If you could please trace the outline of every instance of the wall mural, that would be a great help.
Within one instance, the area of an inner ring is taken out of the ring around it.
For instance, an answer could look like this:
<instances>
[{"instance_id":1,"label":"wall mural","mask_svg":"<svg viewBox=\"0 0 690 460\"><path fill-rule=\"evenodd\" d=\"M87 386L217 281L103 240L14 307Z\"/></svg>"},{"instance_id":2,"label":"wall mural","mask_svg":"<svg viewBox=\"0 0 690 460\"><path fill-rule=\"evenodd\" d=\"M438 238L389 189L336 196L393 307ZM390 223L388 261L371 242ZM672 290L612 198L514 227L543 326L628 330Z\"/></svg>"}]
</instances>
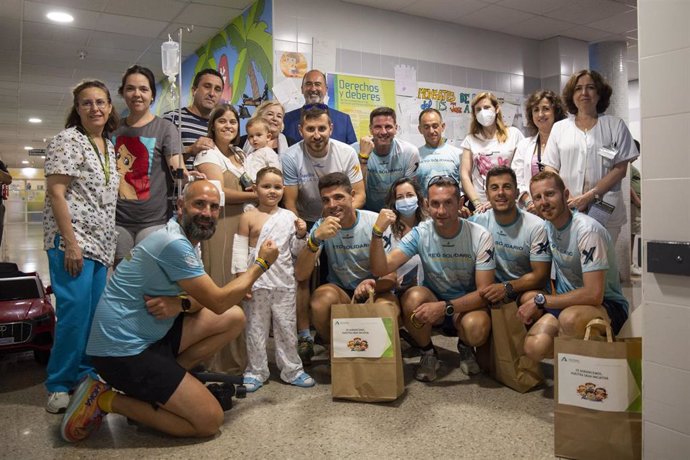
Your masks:
<instances>
[{"instance_id":1,"label":"wall mural","mask_svg":"<svg viewBox=\"0 0 690 460\"><path fill-rule=\"evenodd\" d=\"M269 98L273 80L272 69L273 46L272 39L272 1L258 0L232 21L226 27L196 50L195 54L188 57L182 62L182 106L189 106L191 99L191 86L194 76L197 72L206 68L214 68L223 75L224 81L223 102L228 102L239 107L246 107L249 113L264 100ZM166 112L177 108L170 98L170 84L166 77L157 84L157 92L160 96L156 101L152 109L155 114L160 116ZM183 53L185 35L183 34Z\"/></svg>"}]
</instances>

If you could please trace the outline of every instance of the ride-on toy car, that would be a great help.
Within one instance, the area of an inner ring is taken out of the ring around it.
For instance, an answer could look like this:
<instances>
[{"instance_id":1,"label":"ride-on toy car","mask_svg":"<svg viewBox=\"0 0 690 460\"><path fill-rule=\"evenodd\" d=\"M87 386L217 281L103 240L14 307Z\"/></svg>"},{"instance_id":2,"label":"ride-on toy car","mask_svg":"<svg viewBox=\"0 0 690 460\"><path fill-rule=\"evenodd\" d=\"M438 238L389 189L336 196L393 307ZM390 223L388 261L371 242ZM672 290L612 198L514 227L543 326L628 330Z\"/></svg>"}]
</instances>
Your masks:
<instances>
[{"instance_id":1,"label":"ride-on toy car","mask_svg":"<svg viewBox=\"0 0 690 460\"><path fill-rule=\"evenodd\" d=\"M17 265L13 263L0 263L0 353L6 353L32 350L36 361L42 364L47 364L53 343L55 324L55 313L50 297L52 291L49 285L45 288L37 272L26 273L19 271Z\"/></svg>"}]
</instances>

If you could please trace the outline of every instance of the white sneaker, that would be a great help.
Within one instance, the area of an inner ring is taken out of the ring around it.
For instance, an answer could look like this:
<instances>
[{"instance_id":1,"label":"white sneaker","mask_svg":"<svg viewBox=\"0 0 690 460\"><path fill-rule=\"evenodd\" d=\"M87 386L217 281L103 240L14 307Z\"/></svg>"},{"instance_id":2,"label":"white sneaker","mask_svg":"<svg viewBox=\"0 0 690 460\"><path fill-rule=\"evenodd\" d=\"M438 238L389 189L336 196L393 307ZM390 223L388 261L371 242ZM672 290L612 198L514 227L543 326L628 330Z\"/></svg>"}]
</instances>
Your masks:
<instances>
[{"instance_id":1,"label":"white sneaker","mask_svg":"<svg viewBox=\"0 0 690 460\"><path fill-rule=\"evenodd\" d=\"M50 393L46 407L46 411L50 413L57 414L64 413L70 401L70 395L66 392L54 392Z\"/></svg>"},{"instance_id":2,"label":"white sneaker","mask_svg":"<svg viewBox=\"0 0 690 460\"><path fill-rule=\"evenodd\" d=\"M635 265L631 265L630 274L633 276L641 276L642 274L642 268Z\"/></svg>"}]
</instances>

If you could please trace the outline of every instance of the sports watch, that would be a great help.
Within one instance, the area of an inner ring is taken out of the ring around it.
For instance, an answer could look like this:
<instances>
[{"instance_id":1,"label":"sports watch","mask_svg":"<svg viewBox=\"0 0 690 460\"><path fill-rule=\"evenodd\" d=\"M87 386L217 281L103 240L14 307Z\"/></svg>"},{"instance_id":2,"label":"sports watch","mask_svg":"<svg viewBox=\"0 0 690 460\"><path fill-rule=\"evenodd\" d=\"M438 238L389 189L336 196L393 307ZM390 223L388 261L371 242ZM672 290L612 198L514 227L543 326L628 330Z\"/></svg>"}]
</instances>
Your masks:
<instances>
[{"instance_id":1,"label":"sports watch","mask_svg":"<svg viewBox=\"0 0 690 460\"><path fill-rule=\"evenodd\" d=\"M447 302L445 306L445 315L448 316L452 316L455 312L454 306L451 302Z\"/></svg>"},{"instance_id":2,"label":"sports watch","mask_svg":"<svg viewBox=\"0 0 690 460\"><path fill-rule=\"evenodd\" d=\"M518 296L510 282L504 282L503 285L505 289L505 297L512 301L516 300Z\"/></svg>"},{"instance_id":3,"label":"sports watch","mask_svg":"<svg viewBox=\"0 0 690 460\"><path fill-rule=\"evenodd\" d=\"M538 309L543 310L545 309L546 300L544 295L542 293L538 293L534 298L534 302Z\"/></svg>"},{"instance_id":4,"label":"sports watch","mask_svg":"<svg viewBox=\"0 0 690 460\"><path fill-rule=\"evenodd\" d=\"M181 299L181 307L183 312L186 312L190 310L192 305L190 299L185 295L179 295L181 296L177 296Z\"/></svg>"}]
</instances>

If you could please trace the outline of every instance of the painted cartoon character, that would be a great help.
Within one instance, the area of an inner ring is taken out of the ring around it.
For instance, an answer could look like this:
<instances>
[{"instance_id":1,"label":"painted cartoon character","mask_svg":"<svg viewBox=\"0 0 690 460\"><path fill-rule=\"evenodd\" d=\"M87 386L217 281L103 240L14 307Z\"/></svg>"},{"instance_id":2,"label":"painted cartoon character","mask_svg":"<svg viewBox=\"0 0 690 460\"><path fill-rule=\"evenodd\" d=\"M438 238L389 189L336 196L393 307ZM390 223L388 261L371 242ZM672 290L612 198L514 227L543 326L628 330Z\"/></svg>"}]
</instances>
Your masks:
<instances>
[{"instance_id":1,"label":"painted cartoon character","mask_svg":"<svg viewBox=\"0 0 690 460\"><path fill-rule=\"evenodd\" d=\"M599 387L600 388L596 388L594 392L594 396L595 400L600 402L607 398L607 392L605 388Z\"/></svg>"},{"instance_id":2,"label":"painted cartoon character","mask_svg":"<svg viewBox=\"0 0 690 460\"><path fill-rule=\"evenodd\" d=\"M290 78L302 78L306 72L307 68L307 63L306 59L302 53L294 52L285 52L281 55L280 62L280 69L284 76Z\"/></svg>"},{"instance_id":3,"label":"painted cartoon character","mask_svg":"<svg viewBox=\"0 0 690 460\"><path fill-rule=\"evenodd\" d=\"M125 178L125 175L133 170L133 166L136 158L127 148L123 143L118 149L116 154L117 162L117 170L120 176L120 181L119 185L118 196L120 199L131 200L137 200L137 194L134 186L128 183Z\"/></svg>"},{"instance_id":4,"label":"painted cartoon character","mask_svg":"<svg viewBox=\"0 0 690 460\"><path fill-rule=\"evenodd\" d=\"M149 199L151 183L149 175L156 139L137 136L127 136L119 135L115 140L115 149L117 153L117 168L121 178L118 194L120 199L135 200L144 201Z\"/></svg>"}]
</instances>

